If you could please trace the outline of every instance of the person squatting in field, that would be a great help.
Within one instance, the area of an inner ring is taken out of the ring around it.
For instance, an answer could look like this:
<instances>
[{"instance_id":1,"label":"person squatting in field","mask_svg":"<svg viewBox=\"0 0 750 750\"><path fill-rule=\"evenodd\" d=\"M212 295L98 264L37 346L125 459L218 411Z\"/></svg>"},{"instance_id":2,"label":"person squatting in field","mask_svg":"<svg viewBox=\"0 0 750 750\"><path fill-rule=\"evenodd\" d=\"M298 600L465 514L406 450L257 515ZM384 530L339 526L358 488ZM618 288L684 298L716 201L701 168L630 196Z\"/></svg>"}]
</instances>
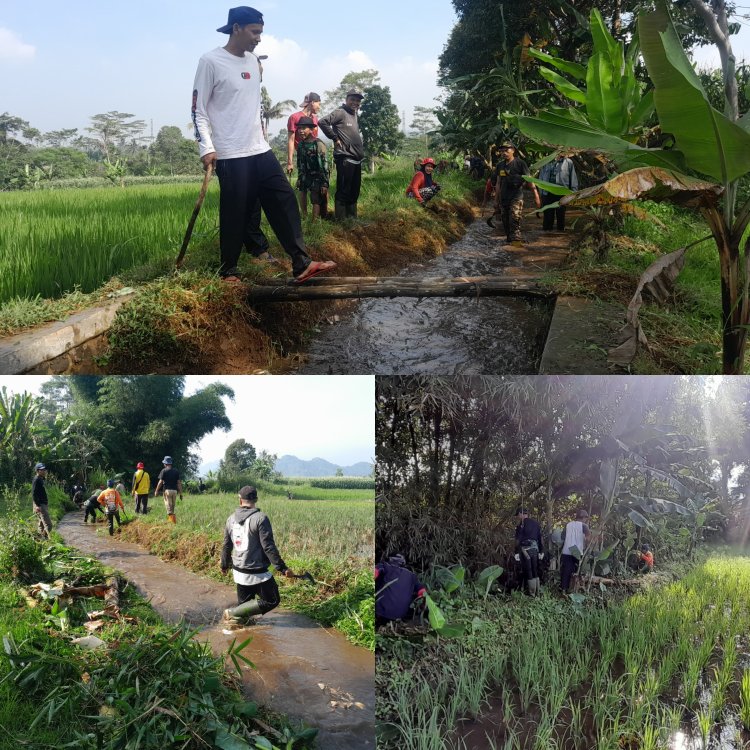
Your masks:
<instances>
[{"instance_id":1,"label":"person squatting in field","mask_svg":"<svg viewBox=\"0 0 750 750\"><path fill-rule=\"evenodd\" d=\"M125 510L120 494L115 487L115 483L113 479L107 480L107 489L103 490L98 497L98 502L104 509L108 520L110 537L114 534L114 520L117 520L118 532L121 527L119 509Z\"/></svg>"},{"instance_id":2,"label":"person squatting in field","mask_svg":"<svg viewBox=\"0 0 750 750\"><path fill-rule=\"evenodd\" d=\"M518 522L515 532L515 539L516 547L515 560L521 563L524 580L530 594L534 596L540 593L539 564L544 558L544 549L541 528L537 521L529 517L527 510L521 506L515 511Z\"/></svg>"},{"instance_id":3,"label":"person squatting in field","mask_svg":"<svg viewBox=\"0 0 750 750\"><path fill-rule=\"evenodd\" d=\"M563 592L569 592L572 579L578 568L578 557L570 553L573 547L577 548L580 557L589 541L591 534L590 530L586 522L589 516L587 510L580 509L576 512L575 519L567 523L563 536L563 545L560 563L561 587Z\"/></svg>"},{"instance_id":4,"label":"person squatting in field","mask_svg":"<svg viewBox=\"0 0 750 750\"><path fill-rule=\"evenodd\" d=\"M424 207L440 191L441 187L437 182L433 180L433 173L435 169L435 161L431 158L425 158L422 162L419 169L414 175L406 191L406 196L410 198L414 198Z\"/></svg>"},{"instance_id":5,"label":"person squatting in field","mask_svg":"<svg viewBox=\"0 0 750 750\"><path fill-rule=\"evenodd\" d=\"M147 510L150 488L150 477L149 473L145 471L145 466L143 462L138 462L132 481L131 494L135 500L135 514L147 514Z\"/></svg>"},{"instance_id":6,"label":"person squatting in field","mask_svg":"<svg viewBox=\"0 0 750 750\"><path fill-rule=\"evenodd\" d=\"M426 587L419 580L416 574L406 568L406 561L403 555L397 554L380 563L375 566L376 626L380 626L394 620L405 619L414 605L415 611L423 606L427 592Z\"/></svg>"},{"instance_id":7,"label":"person squatting in field","mask_svg":"<svg viewBox=\"0 0 750 750\"><path fill-rule=\"evenodd\" d=\"M256 507L257 491L254 487L244 486L239 492L240 507L228 517L226 523L220 565L223 576L231 569L236 586L238 606L224 611L224 620L231 624L249 624L251 617L268 613L280 604L278 585L269 569L271 563L277 571L288 577L293 577L293 572L287 567L276 546L270 521L266 515Z\"/></svg>"},{"instance_id":8,"label":"person squatting in field","mask_svg":"<svg viewBox=\"0 0 750 750\"><path fill-rule=\"evenodd\" d=\"M334 157L337 175L337 186L335 196L335 219L342 220L349 218L357 218L357 203L360 196L362 164L364 157L364 147L357 114L365 94L356 89L350 89L346 95L345 102L338 108L324 118L319 119L318 124L323 133L334 142Z\"/></svg>"},{"instance_id":9,"label":"person squatting in field","mask_svg":"<svg viewBox=\"0 0 750 750\"><path fill-rule=\"evenodd\" d=\"M173 459L169 456L165 456L162 462L164 467L158 476L158 482L153 495L158 496L159 492L163 489L163 497L168 520L172 523L176 523L175 508L178 493L181 501L183 498L183 491L181 478L178 470L173 467Z\"/></svg>"},{"instance_id":10,"label":"person squatting in field","mask_svg":"<svg viewBox=\"0 0 750 750\"><path fill-rule=\"evenodd\" d=\"M35 464L35 476L31 484L33 511L38 517L38 521L37 532L44 538L49 539L52 528L52 525L48 510L48 498L45 485L45 480L47 473L46 466L42 463Z\"/></svg>"},{"instance_id":11,"label":"person squatting in field","mask_svg":"<svg viewBox=\"0 0 750 750\"><path fill-rule=\"evenodd\" d=\"M227 44L203 55L199 61L194 83L192 113L201 161L207 170L210 164L215 167L220 186L220 241L221 261L220 274L227 282L240 282L239 271L237 266L258 199L276 236L292 261L292 271L297 282L302 282L320 273L331 271L337 266L333 261L313 261L307 252L303 237L299 207L293 190L263 134L261 119L260 62L254 51L264 31L263 15L254 8L243 6L230 9L227 24L216 31L230 36Z\"/></svg>"},{"instance_id":12,"label":"person squatting in field","mask_svg":"<svg viewBox=\"0 0 750 750\"><path fill-rule=\"evenodd\" d=\"M313 219L318 219L323 214L322 207L327 204L327 200L329 185L329 179L325 144L315 136L315 129L314 121L306 116L298 119L296 126L300 139L297 149L297 157L298 173L297 188L300 192L300 202L303 214L307 216L307 199L308 193L313 210Z\"/></svg>"},{"instance_id":13,"label":"person squatting in field","mask_svg":"<svg viewBox=\"0 0 750 750\"><path fill-rule=\"evenodd\" d=\"M523 209L523 192L525 181L522 176L531 174L529 168L525 161L515 155L516 150L512 143L507 142L502 144L499 150L501 159L497 166L495 173L495 215L500 215L508 242L517 245L522 245L521 224ZM541 200L536 186L531 182L530 187L534 195L536 207L541 208ZM495 226L492 217L487 221L491 226Z\"/></svg>"}]
</instances>

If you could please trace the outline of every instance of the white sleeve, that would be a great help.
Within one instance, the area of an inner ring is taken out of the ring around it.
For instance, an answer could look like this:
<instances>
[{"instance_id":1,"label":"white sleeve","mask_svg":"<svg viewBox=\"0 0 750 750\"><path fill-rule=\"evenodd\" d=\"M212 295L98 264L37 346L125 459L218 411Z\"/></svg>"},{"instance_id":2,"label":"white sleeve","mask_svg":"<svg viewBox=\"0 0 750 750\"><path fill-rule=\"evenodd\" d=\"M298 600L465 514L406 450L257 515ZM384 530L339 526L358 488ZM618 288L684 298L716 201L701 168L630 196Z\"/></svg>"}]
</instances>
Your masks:
<instances>
[{"instance_id":1,"label":"white sleeve","mask_svg":"<svg viewBox=\"0 0 750 750\"><path fill-rule=\"evenodd\" d=\"M195 78L192 101L192 117L195 128L195 137L199 144L199 152L201 157L215 151L212 141L210 123L208 115L208 102L211 97L214 83L213 66L202 57L199 62Z\"/></svg>"}]
</instances>

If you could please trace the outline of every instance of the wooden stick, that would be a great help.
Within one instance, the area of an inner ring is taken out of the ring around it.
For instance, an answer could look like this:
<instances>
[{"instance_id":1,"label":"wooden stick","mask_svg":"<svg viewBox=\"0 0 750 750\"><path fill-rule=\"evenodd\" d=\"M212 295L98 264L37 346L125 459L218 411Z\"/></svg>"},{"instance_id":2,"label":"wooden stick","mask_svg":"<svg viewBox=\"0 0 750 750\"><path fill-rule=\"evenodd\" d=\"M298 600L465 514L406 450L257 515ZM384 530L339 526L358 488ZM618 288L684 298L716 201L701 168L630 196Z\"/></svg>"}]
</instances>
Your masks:
<instances>
[{"instance_id":1,"label":"wooden stick","mask_svg":"<svg viewBox=\"0 0 750 750\"><path fill-rule=\"evenodd\" d=\"M209 183L213 173L213 164L209 163L206 169L200 193L187 228L178 256L175 263L175 268L178 269L182 267L185 255L193 230L196 221L205 197Z\"/></svg>"}]
</instances>

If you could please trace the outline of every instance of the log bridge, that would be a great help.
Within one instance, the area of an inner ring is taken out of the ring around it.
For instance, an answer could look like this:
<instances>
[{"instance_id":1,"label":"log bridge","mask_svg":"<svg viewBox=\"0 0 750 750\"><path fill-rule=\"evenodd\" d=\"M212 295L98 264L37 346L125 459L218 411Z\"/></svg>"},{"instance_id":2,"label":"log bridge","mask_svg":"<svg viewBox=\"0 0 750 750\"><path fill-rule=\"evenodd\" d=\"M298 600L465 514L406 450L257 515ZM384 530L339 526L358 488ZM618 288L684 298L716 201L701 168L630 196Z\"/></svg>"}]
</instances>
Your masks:
<instances>
[{"instance_id":1,"label":"log bridge","mask_svg":"<svg viewBox=\"0 0 750 750\"><path fill-rule=\"evenodd\" d=\"M412 297L418 298L437 297L531 296L545 298L554 297L554 293L540 284L537 277L495 276L440 278L374 277L316 277L300 285L291 281L271 279L261 280L247 287L247 300L252 303L261 303L345 299Z\"/></svg>"}]
</instances>

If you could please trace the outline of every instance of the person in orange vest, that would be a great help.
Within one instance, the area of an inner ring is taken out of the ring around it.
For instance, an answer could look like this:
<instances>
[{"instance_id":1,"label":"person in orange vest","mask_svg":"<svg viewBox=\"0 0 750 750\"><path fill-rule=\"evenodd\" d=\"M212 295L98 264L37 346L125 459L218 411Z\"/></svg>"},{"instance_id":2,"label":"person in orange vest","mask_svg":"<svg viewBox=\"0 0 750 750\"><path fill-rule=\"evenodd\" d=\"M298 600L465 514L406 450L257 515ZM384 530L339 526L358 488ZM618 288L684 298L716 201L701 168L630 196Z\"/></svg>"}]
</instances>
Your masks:
<instances>
[{"instance_id":1,"label":"person in orange vest","mask_svg":"<svg viewBox=\"0 0 750 750\"><path fill-rule=\"evenodd\" d=\"M120 494L115 488L115 483L113 479L107 480L107 488L98 497L98 502L104 509L108 520L110 537L114 534L114 520L117 519L118 529L118 533L121 527L121 523L119 513L119 509L125 510Z\"/></svg>"}]
</instances>

